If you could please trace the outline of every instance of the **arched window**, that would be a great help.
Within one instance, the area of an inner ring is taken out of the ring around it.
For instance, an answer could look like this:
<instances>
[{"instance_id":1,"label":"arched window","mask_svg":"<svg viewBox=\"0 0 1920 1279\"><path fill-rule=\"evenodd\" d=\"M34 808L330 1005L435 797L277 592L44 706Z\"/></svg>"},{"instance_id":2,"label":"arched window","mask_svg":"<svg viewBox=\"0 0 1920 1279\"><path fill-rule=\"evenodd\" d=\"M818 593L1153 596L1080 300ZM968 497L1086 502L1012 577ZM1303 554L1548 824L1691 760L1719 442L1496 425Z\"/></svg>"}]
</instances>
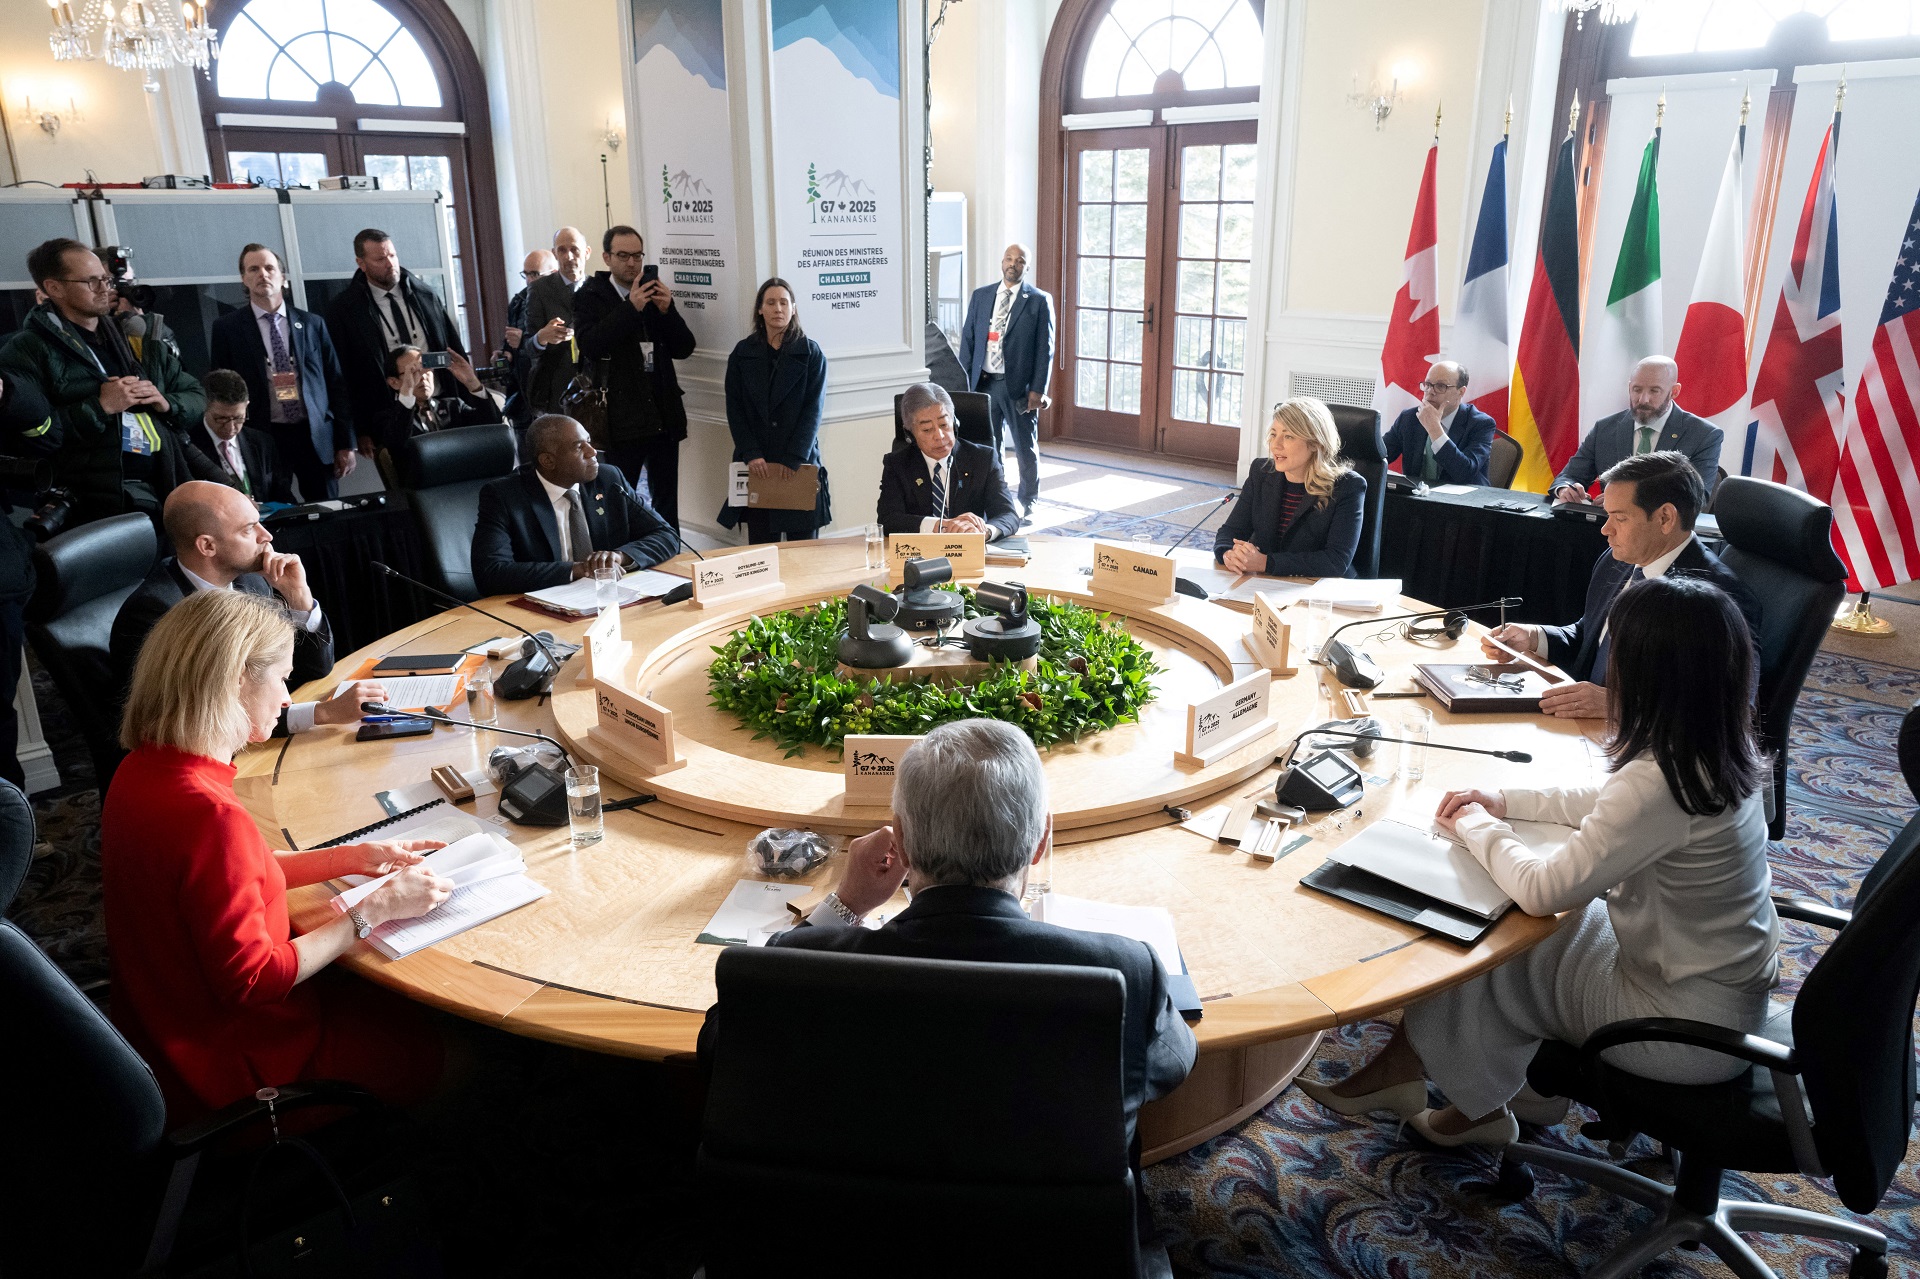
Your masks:
<instances>
[{"instance_id":1,"label":"arched window","mask_svg":"<svg viewBox=\"0 0 1920 1279\"><path fill-rule=\"evenodd\" d=\"M505 279L484 81L470 42L444 0L215 0L210 17L221 32L222 48L212 76L200 82L203 117L216 177L275 186L315 186L328 175L364 175L378 178L381 189L438 191L447 215L454 270L441 292L473 351L485 350L505 316ZM350 252L345 262L306 265L307 304L318 308L352 276ZM403 264L417 270L439 265L409 260L403 248Z\"/></svg>"},{"instance_id":2,"label":"arched window","mask_svg":"<svg viewBox=\"0 0 1920 1279\"><path fill-rule=\"evenodd\" d=\"M1263 60L1262 0L1064 0L1048 45L1041 95L1055 143L1044 148L1038 274L1060 305L1059 369L1048 428L1052 436L1223 462L1237 459L1244 402L1256 157L1256 115Z\"/></svg>"},{"instance_id":3,"label":"arched window","mask_svg":"<svg viewBox=\"0 0 1920 1279\"><path fill-rule=\"evenodd\" d=\"M1920 6L1900 0L1728 0L1665 0L1640 8L1628 55L1634 58L1758 49L1768 44L1781 20L1801 13L1825 19L1827 39L1838 42L1920 36Z\"/></svg>"}]
</instances>

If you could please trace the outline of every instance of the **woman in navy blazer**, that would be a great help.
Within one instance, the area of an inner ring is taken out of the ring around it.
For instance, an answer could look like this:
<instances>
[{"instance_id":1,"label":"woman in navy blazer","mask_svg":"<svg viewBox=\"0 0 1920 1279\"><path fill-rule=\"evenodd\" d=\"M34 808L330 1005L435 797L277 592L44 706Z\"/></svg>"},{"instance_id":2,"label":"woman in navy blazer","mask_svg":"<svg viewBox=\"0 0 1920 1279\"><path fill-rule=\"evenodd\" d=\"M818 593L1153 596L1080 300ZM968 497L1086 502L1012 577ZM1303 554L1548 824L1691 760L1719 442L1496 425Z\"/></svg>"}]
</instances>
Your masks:
<instances>
[{"instance_id":1,"label":"woman in navy blazer","mask_svg":"<svg viewBox=\"0 0 1920 1279\"><path fill-rule=\"evenodd\" d=\"M1300 396L1277 407L1268 433L1269 458L1255 460L1232 512L1216 534L1215 561L1234 571L1279 576L1331 577L1352 575L1353 558L1360 538L1368 482L1338 459L1338 435L1327 405L1316 399Z\"/></svg>"},{"instance_id":2,"label":"woman in navy blazer","mask_svg":"<svg viewBox=\"0 0 1920 1279\"><path fill-rule=\"evenodd\" d=\"M752 335L739 342L729 356L725 381L728 423L734 442L733 461L747 463L753 475L781 474L804 465L819 466L819 497L814 510L763 510L723 505L717 520L730 529L744 520L752 543L811 538L831 520L830 495L818 443L826 377L826 360L819 346L805 335L798 323L791 285L776 276L763 283L757 292Z\"/></svg>"}]
</instances>

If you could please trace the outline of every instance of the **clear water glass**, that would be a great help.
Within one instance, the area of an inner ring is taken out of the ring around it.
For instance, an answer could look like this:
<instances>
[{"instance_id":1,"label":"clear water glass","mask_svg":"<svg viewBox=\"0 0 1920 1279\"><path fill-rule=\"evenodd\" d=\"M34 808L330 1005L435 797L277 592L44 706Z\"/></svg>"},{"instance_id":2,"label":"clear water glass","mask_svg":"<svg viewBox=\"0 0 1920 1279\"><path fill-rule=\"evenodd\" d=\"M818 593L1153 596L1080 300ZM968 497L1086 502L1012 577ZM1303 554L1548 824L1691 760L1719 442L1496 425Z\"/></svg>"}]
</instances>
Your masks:
<instances>
[{"instance_id":1,"label":"clear water glass","mask_svg":"<svg viewBox=\"0 0 1920 1279\"><path fill-rule=\"evenodd\" d=\"M1424 779L1432 721L1431 711L1417 707L1404 711L1400 719L1400 736L1408 740L1401 747L1401 773L1406 780L1415 781Z\"/></svg>"},{"instance_id":2,"label":"clear water glass","mask_svg":"<svg viewBox=\"0 0 1920 1279\"><path fill-rule=\"evenodd\" d=\"M1022 898L1022 907L1030 911L1039 898L1051 891L1051 867L1053 852L1051 840L1039 861L1028 868L1028 875Z\"/></svg>"},{"instance_id":3,"label":"clear water glass","mask_svg":"<svg viewBox=\"0 0 1920 1279\"><path fill-rule=\"evenodd\" d=\"M577 849L601 842L604 834L604 826L598 768L593 766L578 766L567 771L566 780L571 846Z\"/></svg>"},{"instance_id":4,"label":"clear water glass","mask_svg":"<svg viewBox=\"0 0 1920 1279\"><path fill-rule=\"evenodd\" d=\"M597 568L593 573L596 605L602 615L610 608L614 610L617 618L621 600L620 585L625 575L624 571L616 567ZM618 636L618 624L616 620L615 635Z\"/></svg>"},{"instance_id":5,"label":"clear water glass","mask_svg":"<svg viewBox=\"0 0 1920 1279\"><path fill-rule=\"evenodd\" d=\"M1329 599L1309 600L1307 605L1313 634L1319 646L1316 651L1322 656L1336 626L1332 604Z\"/></svg>"},{"instance_id":6,"label":"clear water glass","mask_svg":"<svg viewBox=\"0 0 1920 1279\"><path fill-rule=\"evenodd\" d=\"M864 528L865 546L865 570L876 572L885 569L885 534L883 526L877 523L870 523Z\"/></svg>"},{"instance_id":7,"label":"clear water glass","mask_svg":"<svg viewBox=\"0 0 1920 1279\"><path fill-rule=\"evenodd\" d=\"M497 704L493 673L490 666L484 663L468 676L465 692L470 723L491 726L497 722Z\"/></svg>"}]
</instances>

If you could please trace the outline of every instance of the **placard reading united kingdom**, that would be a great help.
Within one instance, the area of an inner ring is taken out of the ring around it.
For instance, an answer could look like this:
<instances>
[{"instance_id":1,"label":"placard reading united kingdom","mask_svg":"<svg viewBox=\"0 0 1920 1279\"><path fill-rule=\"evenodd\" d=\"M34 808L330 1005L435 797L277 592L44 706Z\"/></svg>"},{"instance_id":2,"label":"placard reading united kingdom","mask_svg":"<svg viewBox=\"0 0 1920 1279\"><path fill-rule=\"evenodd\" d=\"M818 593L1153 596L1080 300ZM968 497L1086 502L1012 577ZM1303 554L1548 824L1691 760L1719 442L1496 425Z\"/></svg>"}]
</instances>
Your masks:
<instances>
[{"instance_id":1,"label":"placard reading united kingdom","mask_svg":"<svg viewBox=\"0 0 1920 1279\"><path fill-rule=\"evenodd\" d=\"M725 351L741 336L739 318L730 313L736 250L730 118L725 65L721 0L629 0L639 115L633 130L642 197L637 210L646 234L649 261L655 262L702 349Z\"/></svg>"},{"instance_id":2,"label":"placard reading united kingdom","mask_svg":"<svg viewBox=\"0 0 1920 1279\"><path fill-rule=\"evenodd\" d=\"M769 0L773 42L775 202L784 272L800 292L797 301L805 329L830 356L897 347L906 342L901 158L900 9L888 0Z\"/></svg>"}]
</instances>

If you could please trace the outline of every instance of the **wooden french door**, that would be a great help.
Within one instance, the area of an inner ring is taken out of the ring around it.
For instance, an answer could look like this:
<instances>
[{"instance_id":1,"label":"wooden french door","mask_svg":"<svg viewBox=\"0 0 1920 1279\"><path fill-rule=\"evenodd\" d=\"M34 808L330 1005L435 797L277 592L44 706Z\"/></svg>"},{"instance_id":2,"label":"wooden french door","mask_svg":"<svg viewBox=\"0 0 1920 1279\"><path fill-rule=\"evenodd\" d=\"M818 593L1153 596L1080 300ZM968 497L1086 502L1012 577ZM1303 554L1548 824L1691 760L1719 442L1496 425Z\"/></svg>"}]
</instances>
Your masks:
<instances>
[{"instance_id":1,"label":"wooden french door","mask_svg":"<svg viewBox=\"0 0 1920 1279\"><path fill-rule=\"evenodd\" d=\"M1069 392L1056 415L1056 430L1068 438L1202 460L1230 462L1238 459L1250 295L1256 146L1253 121L1074 132L1069 137L1063 324Z\"/></svg>"}]
</instances>

